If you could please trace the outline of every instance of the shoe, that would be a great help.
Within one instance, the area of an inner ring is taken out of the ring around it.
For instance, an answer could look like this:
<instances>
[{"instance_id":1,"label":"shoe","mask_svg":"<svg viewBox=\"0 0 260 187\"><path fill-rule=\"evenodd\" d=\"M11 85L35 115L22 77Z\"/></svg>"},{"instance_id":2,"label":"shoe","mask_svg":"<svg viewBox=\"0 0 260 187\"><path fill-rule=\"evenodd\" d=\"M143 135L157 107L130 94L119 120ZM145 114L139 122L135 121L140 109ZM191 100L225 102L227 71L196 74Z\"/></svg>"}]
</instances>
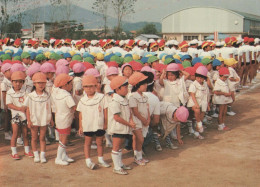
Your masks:
<instances>
[{"instance_id":1,"label":"shoe","mask_svg":"<svg viewBox=\"0 0 260 187\"><path fill-rule=\"evenodd\" d=\"M11 140L12 138L12 137L9 132L5 132L5 140Z\"/></svg>"},{"instance_id":2,"label":"shoe","mask_svg":"<svg viewBox=\"0 0 260 187\"><path fill-rule=\"evenodd\" d=\"M12 155L11 153L11 157L15 160L20 160L20 158L18 154L17 154Z\"/></svg>"},{"instance_id":3,"label":"shoe","mask_svg":"<svg viewBox=\"0 0 260 187\"><path fill-rule=\"evenodd\" d=\"M75 162L74 161L74 159L70 158L66 155L63 159L63 161L65 161L69 163Z\"/></svg>"},{"instance_id":4,"label":"shoe","mask_svg":"<svg viewBox=\"0 0 260 187\"><path fill-rule=\"evenodd\" d=\"M40 161L41 159L41 163L46 163L47 161L45 157L41 157Z\"/></svg>"},{"instance_id":5,"label":"shoe","mask_svg":"<svg viewBox=\"0 0 260 187\"><path fill-rule=\"evenodd\" d=\"M124 170L129 170L133 169L129 166L124 165L120 167Z\"/></svg>"},{"instance_id":6,"label":"shoe","mask_svg":"<svg viewBox=\"0 0 260 187\"><path fill-rule=\"evenodd\" d=\"M88 163L86 163L88 168L92 170L94 170L96 166L96 164L92 162Z\"/></svg>"},{"instance_id":7,"label":"shoe","mask_svg":"<svg viewBox=\"0 0 260 187\"><path fill-rule=\"evenodd\" d=\"M149 163L149 160L148 159L144 159L143 157L142 161L146 163Z\"/></svg>"},{"instance_id":8,"label":"shoe","mask_svg":"<svg viewBox=\"0 0 260 187\"><path fill-rule=\"evenodd\" d=\"M57 159L55 159L55 164L60 165L65 165L63 166L68 165L70 164L66 161L64 161L60 159L55 158Z\"/></svg>"},{"instance_id":9,"label":"shoe","mask_svg":"<svg viewBox=\"0 0 260 187\"><path fill-rule=\"evenodd\" d=\"M97 149L97 145L95 144L91 144L91 149Z\"/></svg>"},{"instance_id":10,"label":"shoe","mask_svg":"<svg viewBox=\"0 0 260 187\"><path fill-rule=\"evenodd\" d=\"M256 84L257 82L253 80L252 79L252 84Z\"/></svg>"},{"instance_id":11,"label":"shoe","mask_svg":"<svg viewBox=\"0 0 260 187\"><path fill-rule=\"evenodd\" d=\"M222 127L224 126L218 127L218 130L221 131L226 131L230 130L230 128L226 126Z\"/></svg>"},{"instance_id":12,"label":"shoe","mask_svg":"<svg viewBox=\"0 0 260 187\"><path fill-rule=\"evenodd\" d=\"M205 138L202 136L197 132L194 133L194 138L197 139L203 140Z\"/></svg>"},{"instance_id":13,"label":"shoe","mask_svg":"<svg viewBox=\"0 0 260 187\"><path fill-rule=\"evenodd\" d=\"M169 144L167 145L166 146L166 147L174 150L178 149L178 147L173 144Z\"/></svg>"},{"instance_id":14,"label":"shoe","mask_svg":"<svg viewBox=\"0 0 260 187\"><path fill-rule=\"evenodd\" d=\"M155 146L155 150L158 151L162 151L162 149L161 144L160 146L159 144Z\"/></svg>"},{"instance_id":15,"label":"shoe","mask_svg":"<svg viewBox=\"0 0 260 187\"><path fill-rule=\"evenodd\" d=\"M99 161L99 166L101 166L107 168L111 167L112 166L107 163L105 162L100 163Z\"/></svg>"},{"instance_id":16,"label":"shoe","mask_svg":"<svg viewBox=\"0 0 260 187\"><path fill-rule=\"evenodd\" d=\"M216 118L218 118L218 114L217 113L213 113L215 114L211 115L211 117Z\"/></svg>"},{"instance_id":17,"label":"shoe","mask_svg":"<svg viewBox=\"0 0 260 187\"><path fill-rule=\"evenodd\" d=\"M28 158L33 158L34 156L34 154L30 152L26 153L24 153L24 155L30 157Z\"/></svg>"},{"instance_id":18,"label":"shoe","mask_svg":"<svg viewBox=\"0 0 260 187\"><path fill-rule=\"evenodd\" d=\"M208 121L211 121L212 119L212 117L207 115L205 116Z\"/></svg>"},{"instance_id":19,"label":"shoe","mask_svg":"<svg viewBox=\"0 0 260 187\"><path fill-rule=\"evenodd\" d=\"M114 146L111 144L106 144L107 149L108 148L112 148Z\"/></svg>"},{"instance_id":20,"label":"shoe","mask_svg":"<svg viewBox=\"0 0 260 187\"><path fill-rule=\"evenodd\" d=\"M242 88L246 88L245 89L249 88L249 86L242 86Z\"/></svg>"},{"instance_id":21,"label":"shoe","mask_svg":"<svg viewBox=\"0 0 260 187\"><path fill-rule=\"evenodd\" d=\"M227 115L232 116L236 115L236 113L232 111L228 112L227 111Z\"/></svg>"},{"instance_id":22,"label":"shoe","mask_svg":"<svg viewBox=\"0 0 260 187\"><path fill-rule=\"evenodd\" d=\"M123 175L127 175L128 173L129 172L122 170L124 169L118 169L120 170L113 169L113 172L117 174Z\"/></svg>"},{"instance_id":23,"label":"shoe","mask_svg":"<svg viewBox=\"0 0 260 187\"><path fill-rule=\"evenodd\" d=\"M38 157L34 157L34 162L36 163L40 162L40 158ZM56 162L56 161L55 160L55 162Z\"/></svg>"},{"instance_id":24,"label":"shoe","mask_svg":"<svg viewBox=\"0 0 260 187\"><path fill-rule=\"evenodd\" d=\"M23 146L24 144L22 138L17 138L17 145L19 146Z\"/></svg>"},{"instance_id":25,"label":"shoe","mask_svg":"<svg viewBox=\"0 0 260 187\"><path fill-rule=\"evenodd\" d=\"M135 159L135 162L137 165L144 166L147 164L142 160L139 160Z\"/></svg>"}]
</instances>

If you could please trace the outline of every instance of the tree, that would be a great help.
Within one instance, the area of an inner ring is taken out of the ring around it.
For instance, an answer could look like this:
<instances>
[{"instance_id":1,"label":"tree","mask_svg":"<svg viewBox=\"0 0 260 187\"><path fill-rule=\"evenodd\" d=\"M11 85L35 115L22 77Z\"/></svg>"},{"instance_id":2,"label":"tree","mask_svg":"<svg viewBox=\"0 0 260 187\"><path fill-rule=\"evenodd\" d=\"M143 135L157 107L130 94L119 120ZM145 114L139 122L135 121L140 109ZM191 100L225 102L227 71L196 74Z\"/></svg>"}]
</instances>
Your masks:
<instances>
[{"instance_id":1,"label":"tree","mask_svg":"<svg viewBox=\"0 0 260 187\"><path fill-rule=\"evenodd\" d=\"M158 34L158 32L156 28L156 25L151 23L150 24L146 24L143 28L136 32L139 34Z\"/></svg>"},{"instance_id":2,"label":"tree","mask_svg":"<svg viewBox=\"0 0 260 187\"><path fill-rule=\"evenodd\" d=\"M93 2L92 10L93 8L96 12L96 14L101 14L104 22L104 33L106 39L107 36L107 32L108 28L107 25L107 21L108 13L107 15L108 7L111 2L110 1L112 0L95 0L94 4Z\"/></svg>"},{"instance_id":3,"label":"tree","mask_svg":"<svg viewBox=\"0 0 260 187\"><path fill-rule=\"evenodd\" d=\"M123 17L124 17L129 14L134 13L134 8L135 2L138 0L112 0L112 4L111 4L115 12L117 19L117 25L115 29L114 28L115 34L115 39L118 39L120 36L120 32L122 28L121 27Z\"/></svg>"},{"instance_id":4,"label":"tree","mask_svg":"<svg viewBox=\"0 0 260 187\"><path fill-rule=\"evenodd\" d=\"M22 34L21 31L22 27L21 23L17 22L13 22L9 23L6 27L6 34L7 32L6 36L9 37L17 38L22 36L20 35Z\"/></svg>"},{"instance_id":5,"label":"tree","mask_svg":"<svg viewBox=\"0 0 260 187\"><path fill-rule=\"evenodd\" d=\"M70 20L68 24L67 20L62 20L64 21L56 22L52 23L51 28L49 32L50 37L53 37L58 39L65 38L65 37L72 38L73 34L76 30L78 27L78 25L75 20Z\"/></svg>"}]
</instances>

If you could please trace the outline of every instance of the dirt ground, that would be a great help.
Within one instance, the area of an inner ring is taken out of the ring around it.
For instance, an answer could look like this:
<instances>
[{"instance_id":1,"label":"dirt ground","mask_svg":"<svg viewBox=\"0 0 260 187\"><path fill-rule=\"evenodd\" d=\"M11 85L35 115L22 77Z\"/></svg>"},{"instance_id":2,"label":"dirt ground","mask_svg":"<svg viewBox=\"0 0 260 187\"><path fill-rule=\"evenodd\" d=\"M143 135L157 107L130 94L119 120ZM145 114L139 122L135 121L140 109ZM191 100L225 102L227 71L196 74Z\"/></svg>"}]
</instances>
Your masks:
<instances>
[{"instance_id":1,"label":"dirt ground","mask_svg":"<svg viewBox=\"0 0 260 187\"><path fill-rule=\"evenodd\" d=\"M188 135L184 135L184 146L179 146L179 150L168 150L163 143L163 152L156 152L151 144L148 148L146 157L151 161L145 166L138 166L133 163L133 159L132 152L124 153L123 159L124 163L133 167L128 176L121 176L113 173L111 168L99 168L96 170L89 170L85 164L83 149L83 139L76 139L72 141L76 144L67 148L68 155L76 160L76 161L68 166L59 166L54 163L58 144L48 145L46 154L48 162L46 164L34 163L32 158L24 157L18 161L12 160L10 156L11 153L8 141L4 141L3 132L0 133L0 186L76 186L80 185L89 186L201 186L260 186L260 117L259 113L260 99L260 82L258 79L258 84L246 91L241 91L232 109L238 114L232 117L227 117L226 124L232 130L225 132L219 132L217 129L216 121L206 129L204 140L198 140ZM112 165L111 154L111 149L105 148L104 159ZM23 153L23 147L17 147L20 157ZM93 151L93 161L97 162L97 158L96 151Z\"/></svg>"}]
</instances>

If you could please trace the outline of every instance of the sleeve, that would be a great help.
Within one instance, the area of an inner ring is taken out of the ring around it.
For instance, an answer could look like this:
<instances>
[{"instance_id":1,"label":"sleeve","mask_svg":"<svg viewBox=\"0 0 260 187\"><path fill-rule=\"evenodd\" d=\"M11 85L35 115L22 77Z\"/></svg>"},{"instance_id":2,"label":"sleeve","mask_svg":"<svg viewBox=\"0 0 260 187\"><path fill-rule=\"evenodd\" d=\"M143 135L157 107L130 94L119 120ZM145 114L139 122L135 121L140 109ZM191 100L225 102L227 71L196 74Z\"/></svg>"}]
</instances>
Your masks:
<instances>
[{"instance_id":1,"label":"sleeve","mask_svg":"<svg viewBox=\"0 0 260 187\"><path fill-rule=\"evenodd\" d=\"M77 106L76 111L82 112L82 105L80 100Z\"/></svg>"},{"instance_id":2,"label":"sleeve","mask_svg":"<svg viewBox=\"0 0 260 187\"><path fill-rule=\"evenodd\" d=\"M196 88L194 84L192 83L189 88L188 92L195 93L196 92Z\"/></svg>"},{"instance_id":3,"label":"sleeve","mask_svg":"<svg viewBox=\"0 0 260 187\"><path fill-rule=\"evenodd\" d=\"M155 105L154 115L160 115L160 102L157 102L156 107Z\"/></svg>"},{"instance_id":4,"label":"sleeve","mask_svg":"<svg viewBox=\"0 0 260 187\"><path fill-rule=\"evenodd\" d=\"M3 81L1 84L1 92L5 91L6 92L7 91L6 86L6 85Z\"/></svg>"},{"instance_id":5,"label":"sleeve","mask_svg":"<svg viewBox=\"0 0 260 187\"><path fill-rule=\"evenodd\" d=\"M7 94L6 97L6 106L8 104L12 104L13 102L13 100L11 96L9 95L11 94Z\"/></svg>"},{"instance_id":6,"label":"sleeve","mask_svg":"<svg viewBox=\"0 0 260 187\"><path fill-rule=\"evenodd\" d=\"M216 81L213 91L221 91L221 89L218 83Z\"/></svg>"},{"instance_id":7,"label":"sleeve","mask_svg":"<svg viewBox=\"0 0 260 187\"><path fill-rule=\"evenodd\" d=\"M73 96L69 96L67 97L66 98L66 103L69 108L71 108L76 105L73 98L71 97Z\"/></svg>"},{"instance_id":8,"label":"sleeve","mask_svg":"<svg viewBox=\"0 0 260 187\"><path fill-rule=\"evenodd\" d=\"M23 104L25 106L29 107L29 101L30 97L28 96L27 96Z\"/></svg>"},{"instance_id":9,"label":"sleeve","mask_svg":"<svg viewBox=\"0 0 260 187\"><path fill-rule=\"evenodd\" d=\"M137 101L133 96L132 94L129 98L129 106L130 108L134 108L138 106Z\"/></svg>"},{"instance_id":10,"label":"sleeve","mask_svg":"<svg viewBox=\"0 0 260 187\"><path fill-rule=\"evenodd\" d=\"M120 104L118 102L114 101L113 101L109 104L109 108L111 112L113 115L116 114L120 114L121 112L120 108Z\"/></svg>"}]
</instances>

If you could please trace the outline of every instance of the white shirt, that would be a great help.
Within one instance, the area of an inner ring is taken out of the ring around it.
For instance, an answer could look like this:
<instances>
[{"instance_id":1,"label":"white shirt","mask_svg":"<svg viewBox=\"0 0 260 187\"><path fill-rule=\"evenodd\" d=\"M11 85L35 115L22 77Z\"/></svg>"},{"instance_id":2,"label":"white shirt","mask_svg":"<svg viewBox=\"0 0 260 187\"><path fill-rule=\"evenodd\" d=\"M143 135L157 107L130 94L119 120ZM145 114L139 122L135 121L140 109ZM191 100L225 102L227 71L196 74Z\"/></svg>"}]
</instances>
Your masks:
<instances>
[{"instance_id":1,"label":"white shirt","mask_svg":"<svg viewBox=\"0 0 260 187\"><path fill-rule=\"evenodd\" d=\"M230 90L229 89L227 81L222 81L219 77L215 83L215 85L213 91L218 91L222 92L229 93ZM216 104L225 104L232 103L233 100L232 100L231 96L227 97L223 95L218 95L214 94L213 97L213 103Z\"/></svg>"},{"instance_id":2,"label":"white shirt","mask_svg":"<svg viewBox=\"0 0 260 187\"><path fill-rule=\"evenodd\" d=\"M149 105L149 110L150 116L155 115L160 115L160 102L158 97L151 92L144 92L143 94L147 96Z\"/></svg>"}]
</instances>

